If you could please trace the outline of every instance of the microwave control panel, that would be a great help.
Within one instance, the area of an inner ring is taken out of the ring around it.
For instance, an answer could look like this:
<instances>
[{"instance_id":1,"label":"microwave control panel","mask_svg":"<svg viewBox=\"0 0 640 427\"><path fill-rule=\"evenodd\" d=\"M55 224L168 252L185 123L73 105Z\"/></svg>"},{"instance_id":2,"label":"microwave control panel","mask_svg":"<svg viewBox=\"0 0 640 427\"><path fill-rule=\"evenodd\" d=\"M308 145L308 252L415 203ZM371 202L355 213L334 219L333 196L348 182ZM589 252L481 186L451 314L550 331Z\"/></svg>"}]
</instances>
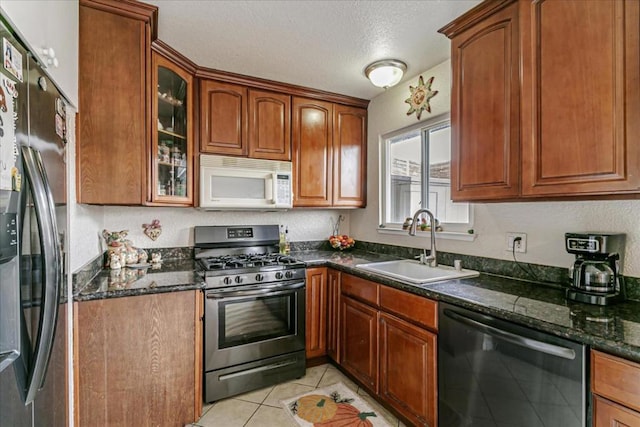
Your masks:
<instances>
[{"instance_id":1,"label":"microwave control panel","mask_svg":"<svg viewBox=\"0 0 640 427\"><path fill-rule=\"evenodd\" d=\"M276 176L277 182L277 188L276 203L279 205L291 205L291 175L278 173Z\"/></svg>"}]
</instances>

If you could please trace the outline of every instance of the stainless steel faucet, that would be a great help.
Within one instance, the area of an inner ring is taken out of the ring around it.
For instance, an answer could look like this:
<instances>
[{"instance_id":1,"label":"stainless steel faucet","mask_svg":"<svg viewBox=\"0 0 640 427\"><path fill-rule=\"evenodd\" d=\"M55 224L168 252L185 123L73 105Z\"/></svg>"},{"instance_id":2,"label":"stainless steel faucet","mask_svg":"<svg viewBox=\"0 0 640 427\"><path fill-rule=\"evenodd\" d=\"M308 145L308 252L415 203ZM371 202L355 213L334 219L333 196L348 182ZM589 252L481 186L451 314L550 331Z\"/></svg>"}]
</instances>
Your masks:
<instances>
[{"instance_id":1,"label":"stainless steel faucet","mask_svg":"<svg viewBox=\"0 0 640 427\"><path fill-rule=\"evenodd\" d=\"M409 236L416 236L417 223L419 215L425 212L429 218L430 222L430 230L431 246L430 255L426 256L425 250L423 250L423 254L420 258L420 264L427 264L434 268L438 266L437 260L436 241L435 233L436 231L436 220L432 212L425 208L421 208L414 213L412 223L409 230Z\"/></svg>"}]
</instances>

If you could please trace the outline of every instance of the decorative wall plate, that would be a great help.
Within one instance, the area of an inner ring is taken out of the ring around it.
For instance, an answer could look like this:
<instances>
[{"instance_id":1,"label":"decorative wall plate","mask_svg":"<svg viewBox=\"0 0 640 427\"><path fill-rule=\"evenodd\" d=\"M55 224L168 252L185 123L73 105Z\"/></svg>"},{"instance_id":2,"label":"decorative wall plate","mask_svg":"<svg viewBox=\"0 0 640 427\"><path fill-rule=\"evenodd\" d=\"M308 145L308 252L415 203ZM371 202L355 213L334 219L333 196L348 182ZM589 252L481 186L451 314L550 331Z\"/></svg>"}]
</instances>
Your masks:
<instances>
[{"instance_id":1,"label":"decorative wall plate","mask_svg":"<svg viewBox=\"0 0 640 427\"><path fill-rule=\"evenodd\" d=\"M431 114L431 109L429 104L429 100L439 93L430 89L434 79L433 75L425 84L422 76L420 75L417 87L409 86L411 96L404 101L410 105L407 115L410 115L415 112L418 120L420 120L422 111L425 110Z\"/></svg>"},{"instance_id":2,"label":"decorative wall plate","mask_svg":"<svg viewBox=\"0 0 640 427\"><path fill-rule=\"evenodd\" d=\"M152 224L143 224L142 226L144 230L144 234L148 236L151 239L155 241L160 235L162 232L162 227L159 220L158 219L154 219L151 223Z\"/></svg>"}]
</instances>

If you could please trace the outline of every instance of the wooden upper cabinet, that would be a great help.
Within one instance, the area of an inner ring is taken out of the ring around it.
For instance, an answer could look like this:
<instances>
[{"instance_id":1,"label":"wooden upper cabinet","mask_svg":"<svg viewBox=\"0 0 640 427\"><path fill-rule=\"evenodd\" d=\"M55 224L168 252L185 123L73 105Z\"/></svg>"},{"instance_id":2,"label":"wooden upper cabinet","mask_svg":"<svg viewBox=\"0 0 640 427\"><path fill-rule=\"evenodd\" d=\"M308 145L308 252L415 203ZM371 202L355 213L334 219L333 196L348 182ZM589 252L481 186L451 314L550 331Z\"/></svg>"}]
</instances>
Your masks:
<instances>
[{"instance_id":1,"label":"wooden upper cabinet","mask_svg":"<svg viewBox=\"0 0 640 427\"><path fill-rule=\"evenodd\" d=\"M240 156L247 156L252 158L291 161L291 96L284 94L253 89L246 86L205 79L201 81L200 98L200 151L205 153Z\"/></svg>"},{"instance_id":2,"label":"wooden upper cabinet","mask_svg":"<svg viewBox=\"0 0 640 427\"><path fill-rule=\"evenodd\" d=\"M291 97L287 95L249 89L249 157L256 158L287 161L291 160Z\"/></svg>"},{"instance_id":3,"label":"wooden upper cabinet","mask_svg":"<svg viewBox=\"0 0 640 427\"><path fill-rule=\"evenodd\" d=\"M622 0L574 2L547 1L521 2L521 11L523 74L523 108L522 135L523 159L522 194L529 196L552 195L607 194L614 192L637 192L640 187L640 79L640 2Z\"/></svg>"},{"instance_id":4,"label":"wooden upper cabinet","mask_svg":"<svg viewBox=\"0 0 640 427\"><path fill-rule=\"evenodd\" d=\"M519 193L519 103L518 7L515 3L454 35L452 39L452 96L451 119L452 138L451 191L453 200L477 200L516 197Z\"/></svg>"},{"instance_id":5,"label":"wooden upper cabinet","mask_svg":"<svg viewBox=\"0 0 640 427\"><path fill-rule=\"evenodd\" d=\"M335 105L333 122L334 126L333 141L333 206L365 207L366 203L366 171L367 113L366 109L339 105Z\"/></svg>"},{"instance_id":6,"label":"wooden upper cabinet","mask_svg":"<svg viewBox=\"0 0 640 427\"><path fill-rule=\"evenodd\" d=\"M151 177L150 184L151 200L154 204L171 205L193 205L193 76L177 64L156 52L152 52L152 87L157 89L152 95L152 114Z\"/></svg>"},{"instance_id":7,"label":"wooden upper cabinet","mask_svg":"<svg viewBox=\"0 0 640 427\"><path fill-rule=\"evenodd\" d=\"M79 203L96 204L129 205L142 205L148 200L147 185L149 174L149 140L150 104L149 99L150 49L153 19L158 9L138 2L101 0L95 1L81 0L79 18L79 134L77 148L77 195Z\"/></svg>"},{"instance_id":8,"label":"wooden upper cabinet","mask_svg":"<svg viewBox=\"0 0 640 427\"><path fill-rule=\"evenodd\" d=\"M640 145L636 143L640 134L640 3L636 1L614 0L609 1L498 0L484 2L439 31L452 39L452 194L454 200L492 200L567 197L587 199L603 195L626 195L640 192Z\"/></svg>"},{"instance_id":9,"label":"wooden upper cabinet","mask_svg":"<svg viewBox=\"0 0 640 427\"><path fill-rule=\"evenodd\" d=\"M293 97L293 113L292 136L294 176L294 207L364 207L366 203L366 144L367 110L363 108L353 107L310 99Z\"/></svg>"},{"instance_id":10,"label":"wooden upper cabinet","mask_svg":"<svg viewBox=\"0 0 640 427\"><path fill-rule=\"evenodd\" d=\"M200 151L206 153L229 155L244 156L248 155L248 111L247 107L248 97L248 89L244 86L209 80L200 80Z\"/></svg>"},{"instance_id":11,"label":"wooden upper cabinet","mask_svg":"<svg viewBox=\"0 0 640 427\"><path fill-rule=\"evenodd\" d=\"M332 103L303 98L293 97L293 108L292 142L293 148L293 188L294 194L293 203L295 207L327 207L332 205L332 179L333 107Z\"/></svg>"}]
</instances>

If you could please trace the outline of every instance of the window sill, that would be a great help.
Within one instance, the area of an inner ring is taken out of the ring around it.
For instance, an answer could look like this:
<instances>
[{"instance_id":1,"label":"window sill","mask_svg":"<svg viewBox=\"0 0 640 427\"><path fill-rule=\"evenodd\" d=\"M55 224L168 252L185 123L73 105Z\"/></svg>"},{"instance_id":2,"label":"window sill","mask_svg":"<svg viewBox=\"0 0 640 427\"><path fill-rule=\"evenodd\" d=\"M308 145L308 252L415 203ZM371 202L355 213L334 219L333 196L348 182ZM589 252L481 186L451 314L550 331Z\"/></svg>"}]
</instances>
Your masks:
<instances>
[{"instance_id":1,"label":"window sill","mask_svg":"<svg viewBox=\"0 0 640 427\"><path fill-rule=\"evenodd\" d=\"M465 241L473 241L477 238L477 234L471 234L464 232L441 231L436 233L436 239L452 240ZM380 234L401 235L409 235L407 230L388 228L377 228L377 232ZM424 236L428 238L430 234L430 231L423 231L417 230L416 237Z\"/></svg>"}]
</instances>

